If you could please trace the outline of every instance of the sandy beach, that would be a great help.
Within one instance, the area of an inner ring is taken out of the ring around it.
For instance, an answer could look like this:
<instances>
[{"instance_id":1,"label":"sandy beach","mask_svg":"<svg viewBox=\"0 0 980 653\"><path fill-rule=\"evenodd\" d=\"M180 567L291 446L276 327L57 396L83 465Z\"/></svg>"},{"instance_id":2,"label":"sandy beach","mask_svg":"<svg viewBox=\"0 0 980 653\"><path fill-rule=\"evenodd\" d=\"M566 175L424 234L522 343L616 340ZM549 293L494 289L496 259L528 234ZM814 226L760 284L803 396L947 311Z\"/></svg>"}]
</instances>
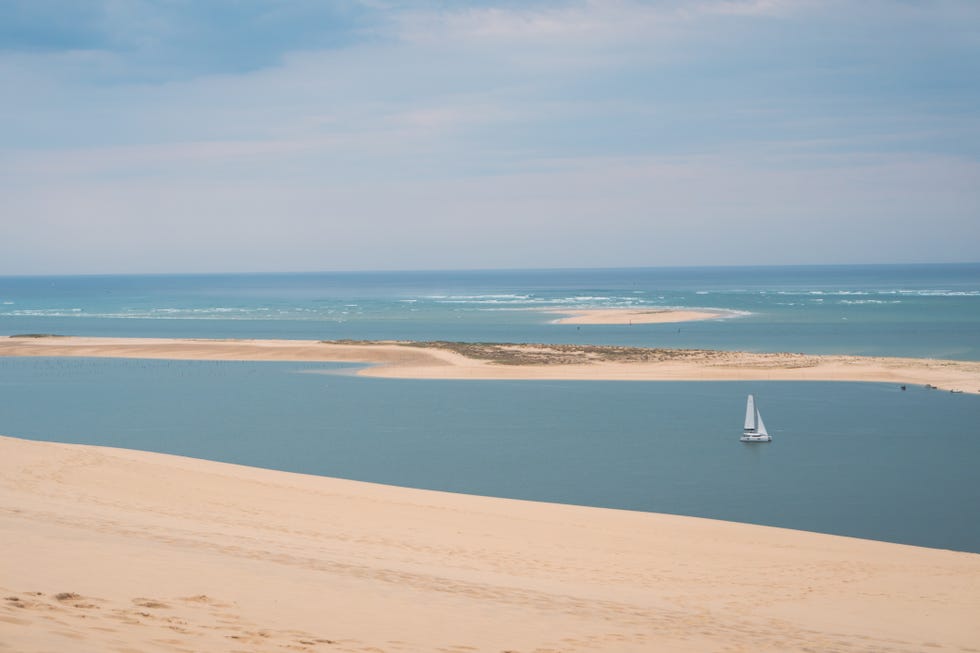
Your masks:
<instances>
[{"instance_id":1,"label":"sandy beach","mask_svg":"<svg viewBox=\"0 0 980 653\"><path fill-rule=\"evenodd\" d=\"M866 651L977 650L980 639L980 555L685 517L516 501L407 489L249 468L158 454L0 438L0 556L4 561L0 584L0 649L12 651L493 651Z\"/></svg>"},{"instance_id":2,"label":"sandy beach","mask_svg":"<svg viewBox=\"0 0 980 653\"><path fill-rule=\"evenodd\" d=\"M357 372L362 375L395 378L461 379L667 380L682 381L712 380L859 381L933 386L941 390L980 394L980 362L925 359L831 355L822 356L788 353L765 353L654 349L569 345L489 344L276 340L219 340L59 337L1 337L0 356L70 356L221 360L292 360L363 363L371 365Z\"/></svg>"},{"instance_id":3,"label":"sandy beach","mask_svg":"<svg viewBox=\"0 0 980 653\"><path fill-rule=\"evenodd\" d=\"M676 309L638 309L613 308L609 309L574 309L566 311L549 309L543 312L567 316L555 319L551 322L557 324L600 325L621 325L667 323L674 323L731 317L735 314L731 312L701 310L697 311Z\"/></svg>"}]
</instances>

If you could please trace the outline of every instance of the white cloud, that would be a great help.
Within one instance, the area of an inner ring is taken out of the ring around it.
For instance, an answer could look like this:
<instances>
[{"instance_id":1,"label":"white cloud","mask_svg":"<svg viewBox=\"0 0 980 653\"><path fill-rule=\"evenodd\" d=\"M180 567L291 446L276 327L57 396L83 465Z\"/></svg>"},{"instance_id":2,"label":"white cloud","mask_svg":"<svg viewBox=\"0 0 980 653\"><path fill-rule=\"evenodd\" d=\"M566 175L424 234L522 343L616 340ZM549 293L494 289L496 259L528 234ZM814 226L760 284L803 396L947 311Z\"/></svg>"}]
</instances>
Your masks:
<instances>
[{"instance_id":1,"label":"white cloud","mask_svg":"<svg viewBox=\"0 0 980 653\"><path fill-rule=\"evenodd\" d=\"M118 184L53 180L44 194L11 188L3 194L0 211L23 218L5 230L5 272L72 271L274 270L279 269L393 269L422 267L597 266L672 264L740 264L750 243L755 263L976 260L980 226L971 217L980 213L980 164L946 157L845 157L835 164L808 169L786 168L779 160L714 157L581 159L542 162L539 169L504 175L408 182L395 179L366 183L333 182L330 178L253 184L186 177ZM58 270L32 256L40 249L58 251Z\"/></svg>"},{"instance_id":2,"label":"white cloud","mask_svg":"<svg viewBox=\"0 0 980 653\"><path fill-rule=\"evenodd\" d=\"M812 17L880 39L905 42L890 13L887 36L875 21L853 26L832 15L841 6L801 2L705 2L596 2L399 14L390 30L371 40L338 48L294 52L257 71L184 77L164 83L106 81L95 72L126 69L120 53L67 52L0 56L0 84L15 89L0 108L0 215L8 228L0 245L0 272L496 266L738 262L739 241L763 238L771 262L862 260L978 259L977 93L953 85L969 64L916 32L920 54L948 63L923 81L941 92L920 93L883 54L896 51L879 44L869 60L808 30ZM977 46L956 41L959 53Z\"/></svg>"},{"instance_id":3,"label":"white cloud","mask_svg":"<svg viewBox=\"0 0 980 653\"><path fill-rule=\"evenodd\" d=\"M626 0L588 0L550 5L533 4L525 7L488 7L409 12L397 18L397 35L405 40L424 43L452 41L471 43L515 44L520 43L542 45L573 42L579 44L622 44L624 40L644 39L666 35L681 23L713 16L750 16L783 15L812 4L801 0L708 0L645 2Z\"/></svg>"}]
</instances>

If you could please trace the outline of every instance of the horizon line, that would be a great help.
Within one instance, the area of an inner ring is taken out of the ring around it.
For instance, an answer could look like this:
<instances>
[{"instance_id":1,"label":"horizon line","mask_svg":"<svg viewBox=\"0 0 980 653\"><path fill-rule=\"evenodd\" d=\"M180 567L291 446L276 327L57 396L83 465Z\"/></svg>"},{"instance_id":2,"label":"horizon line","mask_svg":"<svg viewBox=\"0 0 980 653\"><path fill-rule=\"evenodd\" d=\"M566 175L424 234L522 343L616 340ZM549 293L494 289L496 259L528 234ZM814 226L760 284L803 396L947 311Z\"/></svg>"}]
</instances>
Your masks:
<instances>
[{"instance_id":1,"label":"horizon line","mask_svg":"<svg viewBox=\"0 0 980 653\"><path fill-rule=\"evenodd\" d=\"M135 272L71 272L49 273L0 273L0 278L106 277L137 276L226 276L348 274L392 274L514 272L608 271L623 270L682 270L705 269L748 269L874 267L931 267L980 265L980 261L957 261L953 262L887 262L865 263L814 263L733 265L728 264L689 265L607 266L592 266L516 267L430 268L350 269L290 270L256 270Z\"/></svg>"}]
</instances>

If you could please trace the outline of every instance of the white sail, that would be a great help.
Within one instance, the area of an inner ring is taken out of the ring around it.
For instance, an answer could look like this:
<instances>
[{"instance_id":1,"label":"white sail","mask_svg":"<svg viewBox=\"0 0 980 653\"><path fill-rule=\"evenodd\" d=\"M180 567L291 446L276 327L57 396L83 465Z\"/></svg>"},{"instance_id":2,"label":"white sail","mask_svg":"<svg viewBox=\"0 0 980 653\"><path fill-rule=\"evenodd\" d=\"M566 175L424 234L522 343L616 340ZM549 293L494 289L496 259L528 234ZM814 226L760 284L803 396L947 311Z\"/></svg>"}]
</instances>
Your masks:
<instances>
[{"instance_id":1,"label":"white sail","mask_svg":"<svg viewBox=\"0 0 980 653\"><path fill-rule=\"evenodd\" d=\"M744 430L747 432L756 430L756 421L758 417L758 413L755 408L754 397L750 394L747 399L746 413L745 417Z\"/></svg>"},{"instance_id":2,"label":"white sail","mask_svg":"<svg viewBox=\"0 0 980 653\"><path fill-rule=\"evenodd\" d=\"M760 413L755 403L754 396L750 394L747 399L745 420L743 433L741 439L742 442L770 442L772 439L769 435L764 424Z\"/></svg>"}]
</instances>

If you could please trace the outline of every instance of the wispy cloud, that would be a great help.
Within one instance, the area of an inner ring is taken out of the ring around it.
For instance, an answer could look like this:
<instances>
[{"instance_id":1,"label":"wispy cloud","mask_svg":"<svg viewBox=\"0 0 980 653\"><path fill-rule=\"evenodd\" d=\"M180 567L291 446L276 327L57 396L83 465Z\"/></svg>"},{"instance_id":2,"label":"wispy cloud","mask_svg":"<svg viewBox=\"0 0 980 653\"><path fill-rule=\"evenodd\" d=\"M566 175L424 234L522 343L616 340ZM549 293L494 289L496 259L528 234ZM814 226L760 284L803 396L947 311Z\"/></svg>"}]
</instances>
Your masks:
<instances>
[{"instance_id":1,"label":"wispy cloud","mask_svg":"<svg viewBox=\"0 0 980 653\"><path fill-rule=\"evenodd\" d=\"M640 240L657 239L660 257L693 256L692 263L722 261L725 247L695 247L709 233L726 247L739 238L738 222L764 229L779 251L799 255L796 234L806 232L817 259L841 260L843 250L821 234L853 230L860 221L870 233L849 243L883 259L919 256L912 244L932 243L932 258L978 258L977 162L980 154L980 46L968 26L980 20L980 5L969 1L936 3L748 0L413 3L367 2L347 5L301 0L266 3L0 3L0 87L10 90L0 108L0 214L17 226L0 247L8 272L55 259L35 225L79 239L80 224L110 225L117 242L161 243L144 261L164 269L179 254L182 265L205 247L221 253L206 260L239 268L266 245L276 244L282 264L316 266L315 250L341 243L368 259L332 258L340 266L386 266L386 257L403 256L394 267L412 267L412 255L427 265L518 265L534 248L512 243L505 254L492 249L509 229L519 229L531 243L556 242L553 256L534 256L537 265L644 263ZM175 221L198 234L196 241L160 233L160 222ZM369 241L381 232L410 247L407 253ZM888 230L888 219L904 228L895 238L871 238L872 229ZM488 237L451 240L462 224ZM92 260L107 261L108 247L91 240ZM928 214L937 236L929 236L913 216ZM233 243L222 238L233 227L245 236ZM14 256L30 246L35 263ZM52 18L60 7L71 20Z\"/></svg>"},{"instance_id":2,"label":"wispy cloud","mask_svg":"<svg viewBox=\"0 0 980 653\"><path fill-rule=\"evenodd\" d=\"M622 45L624 40L656 38L681 25L714 16L780 16L807 7L805 0L706 0L643 2L632 0L591 1L504 7L488 6L436 11L432 10L408 11L396 21L398 37L417 42L449 41L502 44L530 43L544 46L573 41L579 44L614 43Z\"/></svg>"},{"instance_id":3,"label":"wispy cloud","mask_svg":"<svg viewBox=\"0 0 980 653\"><path fill-rule=\"evenodd\" d=\"M113 67L92 68L89 73L116 82L164 81L218 73L240 73L278 64L284 54L294 50L340 48L362 40L361 29L370 17L370 9L356 2L335 3L312 0L290 0L282 2L240 2L236 0L210 0L206 2L156 2L149 0L109 0L78 2L74 0L6 0L0 8L0 52L53 53L101 53L99 60L113 60Z\"/></svg>"}]
</instances>

